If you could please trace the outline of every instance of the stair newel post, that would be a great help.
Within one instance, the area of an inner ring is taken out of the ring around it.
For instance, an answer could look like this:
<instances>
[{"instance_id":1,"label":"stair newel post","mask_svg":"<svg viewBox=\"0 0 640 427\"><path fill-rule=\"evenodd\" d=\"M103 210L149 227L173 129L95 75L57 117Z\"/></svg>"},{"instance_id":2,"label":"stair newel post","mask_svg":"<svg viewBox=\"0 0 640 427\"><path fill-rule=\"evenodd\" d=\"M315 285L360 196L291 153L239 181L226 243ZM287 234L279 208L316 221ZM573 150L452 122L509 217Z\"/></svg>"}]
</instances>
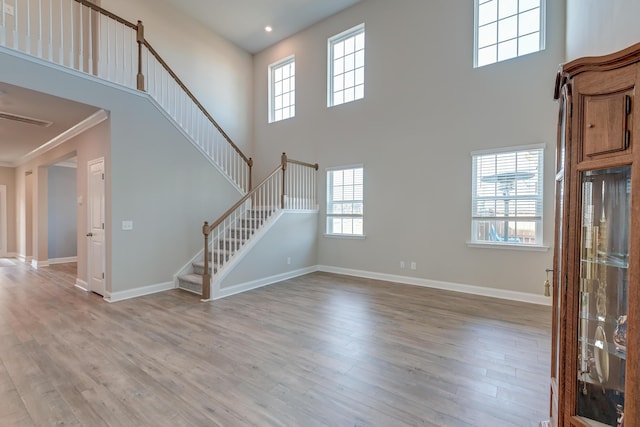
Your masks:
<instances>
[{"instance_id":1,"label":"stair newel post","mask_svg":"<svg viewBox=\"0 0 640 427\"><path fill-rule=\"evenodd\" d=\"M144 76L142 70L142 46L144 43L144 27L141 20L138 20L137 27L137 32L136 39L138 46L138 62L137 85L137 89L141 91L145 91L144 80Z\"/></svg>"},{"instance_id":2,"label":"stair newel post","mask_svg":"<svg viewBox=\"0 0 640 427\"><path fill-rule=\"evenodd\" d=\"M286 176L287 161L287 157L286 153L282 153L281 159L282 173L282 178L281 199L281 209L285 209L285 188Z\"/></svg>"},{"instance_id":3,"label":"stair newel post","mask_svg":"<svg viewBox=\"0 0 640 427\"><path fill-rule=\"evenodd\" d=\"M209 272L210 253L209 250L209 237L210 231L208 222L205 221L203 226L204 244L204 272L202 282L202 300L210 300L210 290L211 276Z\"/></svg>"},{"instance_id":4,"label":"stair newel post","mask_svg":"<svg viewBox=\"0 0 640 427\"><path fill-rule=\"evenodd\" d=\"M252 186L252 172L253 162L252 158L249 158L248 164L249 170L248 184L248 188L247 192L249 192L253 189Z\"/></svg>"}]
</instances>

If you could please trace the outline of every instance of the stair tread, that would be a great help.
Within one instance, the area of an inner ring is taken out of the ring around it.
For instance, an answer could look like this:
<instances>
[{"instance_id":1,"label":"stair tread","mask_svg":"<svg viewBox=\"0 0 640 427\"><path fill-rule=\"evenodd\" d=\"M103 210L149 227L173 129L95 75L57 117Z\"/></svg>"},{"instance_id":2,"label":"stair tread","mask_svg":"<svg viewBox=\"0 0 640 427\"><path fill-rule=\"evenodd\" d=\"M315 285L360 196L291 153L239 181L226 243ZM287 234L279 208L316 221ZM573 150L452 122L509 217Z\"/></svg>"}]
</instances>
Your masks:
<instances>
[{"instance_id":1,"label":"stair tread","mask_svg":"<svg viewBox=\"0 0 640 427\"><path fill-rule=\"evenodd\" d=\"M192 265L197 266L204 268L204 260L200 260L198 261L194 261L192 264ZM218 267L219 265L219 264L210 260L209 263L209 267Z\"/></svg>"},{"instance_id":2,"label":"stair tread","mask_svg":"<svg viewBox=\"0 0 640 427\"><path fill-rule=\"evenodd\" d=\"M188 274L179 276L179 279L182 280L196 284L202 284L202 280L203 276L201 275L195 274L191 273L193 274Z\"/></svg>"}]
</instances>

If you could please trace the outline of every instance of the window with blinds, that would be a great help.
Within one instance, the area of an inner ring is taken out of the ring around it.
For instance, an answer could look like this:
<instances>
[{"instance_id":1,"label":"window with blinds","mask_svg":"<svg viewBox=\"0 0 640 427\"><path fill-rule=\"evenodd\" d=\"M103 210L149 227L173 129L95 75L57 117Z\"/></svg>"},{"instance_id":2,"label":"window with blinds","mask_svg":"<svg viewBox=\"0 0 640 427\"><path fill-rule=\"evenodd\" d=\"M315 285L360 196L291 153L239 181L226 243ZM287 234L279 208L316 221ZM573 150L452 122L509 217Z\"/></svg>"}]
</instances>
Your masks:
<instances>
[{"instance_id":1,"label":"window with blinds","mask_svg":"<svg viewBox=\"0 0 640 427\"><path fill-rule=\"evenodd\" d=\"M329 169L327 172L327 207L326 230L326 235L359 236L364 236L363 223L363 213L364 181L363 166L356 167Z\"/></svg>"},{"instance_id":2,"label":"window with blinds","mask_svg":"<svg viewBox=\"0 0 640 427\"><path fill-rule=\"evenodd\" d=\"M488 243L537 246L542 246L543 178L543 163L544 151L543 146L530 146L526 147L477 152L472 153L472 234L471 243Z\"/></svg>"}]
</instances>

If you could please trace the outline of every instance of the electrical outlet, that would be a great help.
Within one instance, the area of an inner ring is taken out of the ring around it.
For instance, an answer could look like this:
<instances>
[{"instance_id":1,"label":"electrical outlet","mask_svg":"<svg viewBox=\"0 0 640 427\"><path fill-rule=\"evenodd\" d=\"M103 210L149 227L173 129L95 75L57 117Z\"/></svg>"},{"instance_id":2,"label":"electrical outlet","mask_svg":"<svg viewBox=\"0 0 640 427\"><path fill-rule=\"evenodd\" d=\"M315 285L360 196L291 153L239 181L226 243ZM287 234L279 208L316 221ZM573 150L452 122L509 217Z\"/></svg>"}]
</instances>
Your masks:
<instances>
[{"instance_id":1,"label":"electrical outlet","mask_svg":"<svg viewBox=\"0 0 640 427\"><path fill-rule=\"evenodd\" d=\"M8 15L14 16L15 13L14 6L7 4L5 4L4 7L4 12Z\"/></svg>"},{"instance_id":2,"label":"electrical outlet","mask_svg":"<svg viewBox=\"0 0 640 427\"><path fill-rule=\"evenodd\" d=\"M410 266L411 270L415 270L417 269L417 265L416 262L411 262Z\"/></svg>"},{"instance_id":3,"label":"electrical outlet","mask_svg":"<svg viewBox=\"0 0 640 427\"><path fill-rule=\"evenodd\" d=\"M288 257L287 260L287 264L290 265L291 263L291 257Z\"/></svg>"},{"instance_id":4,"label":"electrical outlet","mask_svg":"<svg viewBox=\"0 0 640 427\"><path fill-rule=\"evenodd\" d=\"M400 261L400 268L403 269L405 268L405 263L404 261Z\"/></svg>"}]
</instances>

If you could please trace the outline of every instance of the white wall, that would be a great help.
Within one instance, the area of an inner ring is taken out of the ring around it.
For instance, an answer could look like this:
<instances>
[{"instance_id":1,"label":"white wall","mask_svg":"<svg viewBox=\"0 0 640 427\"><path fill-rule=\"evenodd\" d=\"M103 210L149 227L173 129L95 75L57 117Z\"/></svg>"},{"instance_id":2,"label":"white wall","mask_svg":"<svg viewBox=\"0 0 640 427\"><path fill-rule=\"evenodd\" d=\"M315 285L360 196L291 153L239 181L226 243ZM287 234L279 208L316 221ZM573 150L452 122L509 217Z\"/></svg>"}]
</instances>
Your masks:
<instances>
[{"instance_id":1,"label":"white wall","mask_svg":"<svg viewBox=\"0 0 640 427\"><path fill-rule=\"evenodd\" d=\"M473 69L473 5L471 1L406 1L367 0L298 34L257 55L254 59L255 115L255 156L260 177L277 164L279 152L286 152L291 158L320 163L319 187L320 205L324 211L326 167L363 163L365 170L365 240L353 240L319 237L319 264L329 266L539 294L545 277L544 269L552 266L552 248L546 252L517 251L469 248L466 244L470 237L471 151L545 142L544 245L553 245L554 167L557 107L552 98L555 71L564 58L564 2L548 1L547 46L546 51L478 69ZM366 84L364 100L328 109L326 103L327 38L364 22L366 26ZM268 125L267 106L267 65L294 53L296 60L296 118ZM417 262L417 270L400 270L400 260ZM321 211L319 233L323 233L324 215Z\"/></svg>"},{"instance_id":2,"label":"white wall","mask_svg":"<svg viewBox=\"0 0 640 427\"><path fill-rule=\"evenodd\" d=\"M590 0L566 0L567 6L566 44L567 60L571 60L584 56L593 56L609 54L627 47L640 41L640 26L637 20L640 15L640 2L636 0L620 0L612 1Z\"/></svg>"},{"instance_id":3,"label":"white wall","mask_svg":"<svg viewBox=\"0 0 640 427\"><path fill-rule=\"evenodd\" d=\"M152 0L101 0L102 7L134 23L138 20L144 21L145 37L237 145L248 155L252 137L251 127L253 94L252 81L252 56L246 52L214 33L164 2Z\"/></svg>"}]
</instances>

